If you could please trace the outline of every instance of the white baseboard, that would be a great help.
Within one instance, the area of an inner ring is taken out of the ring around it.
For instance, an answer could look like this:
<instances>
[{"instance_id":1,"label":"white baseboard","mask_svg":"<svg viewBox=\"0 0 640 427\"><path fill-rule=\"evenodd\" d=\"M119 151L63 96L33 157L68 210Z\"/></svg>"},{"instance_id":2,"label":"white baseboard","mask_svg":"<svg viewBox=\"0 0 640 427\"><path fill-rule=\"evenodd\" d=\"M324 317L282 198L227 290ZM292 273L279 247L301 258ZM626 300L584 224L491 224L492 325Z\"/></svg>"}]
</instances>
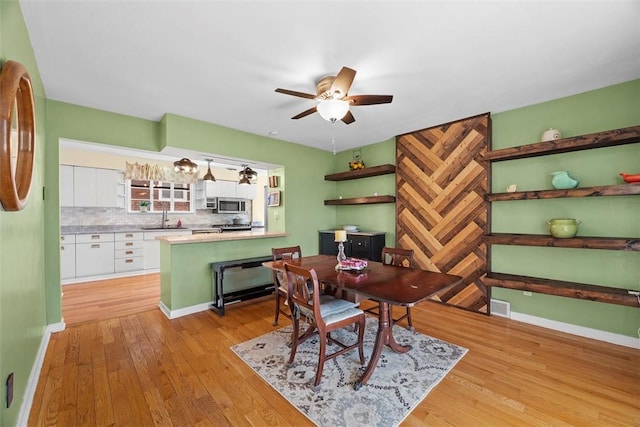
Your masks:
<instances>
[{"instance_id":1,"label":"white baseboard","mask_svg":"<svg viewBox=\"0 0 640 427\"><path fill-rule=\"evenodd\" d=\"M212 303L210 302L182 308L175 310L171 310L161 301L159 304L159 308L168 319L173 319L196 313L209 310Z\"/></svg>"},{"instance_id":2,"label":"white baseboard","mask_svg":"<svg viewBox=\"0 0 640 427\"><path fill-rule=\"evenodd\" d=\"M59 332L64 330L66 326L63 321L59 323L47 325L44 329L39 348L26 385L22 403L18 416L16 426L20 427L27 426L29 416L32 406L38 382L51 334L55 332Z\"/></svg>"},{"instance_id":3,"label":"white baseboard","mask_svg":"<svg viewBox=\"0 0 640 427\"><path fill-rule=\"evenodd\" d=\"M640 338L636 338L628 336L600 330L580 326L548 319L511 311L511 319L534 325L575 335L633 348L640 349Z\"/></svg>"},{"instance_id":4,"label":"white baseboard","mask_svg":"<svg viewBox=\"0 0 640 427\"><path fill-rule=\"evenodd\" d=\"M75 278L70 278L61 280L61 285L65 285L90 282L118 278L137 276L148 274L157 273L161 270L157 269L148 269L146 270L139 270L109 274L102 275L81 277Z\"/></svg>"}]
</instances>

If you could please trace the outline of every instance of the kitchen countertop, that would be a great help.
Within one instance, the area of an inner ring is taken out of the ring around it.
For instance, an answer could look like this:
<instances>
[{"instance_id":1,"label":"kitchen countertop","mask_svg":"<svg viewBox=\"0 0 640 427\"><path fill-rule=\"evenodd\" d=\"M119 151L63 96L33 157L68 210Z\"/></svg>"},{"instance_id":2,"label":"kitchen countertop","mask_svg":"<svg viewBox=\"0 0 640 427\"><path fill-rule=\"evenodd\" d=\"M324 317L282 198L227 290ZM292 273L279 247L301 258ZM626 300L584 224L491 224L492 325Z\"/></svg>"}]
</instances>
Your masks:
<instances>
[{"instance_id":1,"label":"kitchen countertop","mask_svg":"<svg viewBox=\"0 0 640 427\"><path fill-rule=\"evenodd\" d=\"M61 234L80 234L101 233L134 232L146 232L169 231L184 231L189 234L193 230L208 229L212 227L211 224L206 224L190 225L179 228L173 225L166 228L147 228L155 226L151 225L145 225L134 224L130 225L95 225L73 226L61 226Z\"/></svg>"},{"instance_id":2,"label":"kitchen countertop","mask_svg":"<svg viewBox=\"0 0 640 427\"><path fill-rule=\"evenodd\" d=\"M288 236L290 234L283 232L270 232L263 229L257 229L259 230L226 232L222 233L204 233L206 234L160 236L156 237L156 240L164 241L171 245L178 244L183 244L207 242L225 241L244 240L265 238L284 237Z\"/></svg>"}]
</instances>

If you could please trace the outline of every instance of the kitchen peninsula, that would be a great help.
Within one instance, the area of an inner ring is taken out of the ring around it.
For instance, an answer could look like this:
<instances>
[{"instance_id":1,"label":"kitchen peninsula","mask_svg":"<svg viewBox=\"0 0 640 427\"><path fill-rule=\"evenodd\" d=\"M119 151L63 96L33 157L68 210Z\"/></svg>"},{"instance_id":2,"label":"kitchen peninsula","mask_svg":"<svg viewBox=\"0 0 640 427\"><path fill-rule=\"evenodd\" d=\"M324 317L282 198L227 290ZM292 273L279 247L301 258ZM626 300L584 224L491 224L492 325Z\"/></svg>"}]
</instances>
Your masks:
<instances>
[{"instance_id":1,"label":"kitchen peninsula","mask_svg":"<svg viewBox=\"0 0 640 427\"><path fill-rule=\"evenodd\" d=\"M157 237L160 242L160 270L161 292L160 308L169 319L174 318L210 309L215 298L212 281L211 263L271 255L271 247L289 246L288 233L279 231L252 230L228 233L219 233L165 236ZM242 283L234 283L231 276L229 286L225 285L228 290L241 289L262 281L271 274L267 269L255 268L250 272L243 272Z\"/></svg>"}]
</instances>

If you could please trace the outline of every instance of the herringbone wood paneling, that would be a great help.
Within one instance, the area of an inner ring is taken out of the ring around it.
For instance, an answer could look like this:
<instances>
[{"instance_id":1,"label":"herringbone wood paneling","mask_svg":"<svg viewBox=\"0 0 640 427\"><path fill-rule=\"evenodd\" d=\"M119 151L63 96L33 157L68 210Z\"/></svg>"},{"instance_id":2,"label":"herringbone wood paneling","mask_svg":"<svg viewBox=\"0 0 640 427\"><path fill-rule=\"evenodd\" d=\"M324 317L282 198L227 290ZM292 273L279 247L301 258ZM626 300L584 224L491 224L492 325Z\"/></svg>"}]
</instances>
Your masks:
<instances>
[{"instance_id":1,"label":"herringbone wood paneling","mask_svg":"<svg viewBox=\"0 0 640 427\"><path fill-rule=\"evenodd\" d=\"M487 150L490 132L490 120L489 113L455 122L398 136L396 140L396 207L397 211L396 246L413 249L415 262L421 268L464 276L463 284L438 296L441 301L468 309L487 312L486 294L481 279L486 272L486 246L482 243L488 215L484 196L487 192L489 176L488 166L482 159L482 154Z\"/></svg>"}]
</instances>

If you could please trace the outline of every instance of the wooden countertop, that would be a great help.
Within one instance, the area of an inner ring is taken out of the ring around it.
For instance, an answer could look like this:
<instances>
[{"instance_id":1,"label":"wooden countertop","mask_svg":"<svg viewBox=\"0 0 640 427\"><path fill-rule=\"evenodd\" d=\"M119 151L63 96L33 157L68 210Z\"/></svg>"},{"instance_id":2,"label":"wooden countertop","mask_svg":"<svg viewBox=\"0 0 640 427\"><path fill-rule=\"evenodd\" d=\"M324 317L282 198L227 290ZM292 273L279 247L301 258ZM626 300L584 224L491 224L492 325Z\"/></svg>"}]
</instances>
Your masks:
<instances>
[{"instance_id":1,"label":"wooden countertop","mask_svg":"<svg viewBox=\"0 0 640 427\"><path fill-rule=\"evenodd\" d=\"M155 239L172 244L183 244L209 242L223 241L246 240L266 238L284 237L288 236L288 233L282 232L272 232L261 230L252 230L250 231L240 231L217 233L210 233L187 235L159 236Z\"/></svg>"}]
</instances>

